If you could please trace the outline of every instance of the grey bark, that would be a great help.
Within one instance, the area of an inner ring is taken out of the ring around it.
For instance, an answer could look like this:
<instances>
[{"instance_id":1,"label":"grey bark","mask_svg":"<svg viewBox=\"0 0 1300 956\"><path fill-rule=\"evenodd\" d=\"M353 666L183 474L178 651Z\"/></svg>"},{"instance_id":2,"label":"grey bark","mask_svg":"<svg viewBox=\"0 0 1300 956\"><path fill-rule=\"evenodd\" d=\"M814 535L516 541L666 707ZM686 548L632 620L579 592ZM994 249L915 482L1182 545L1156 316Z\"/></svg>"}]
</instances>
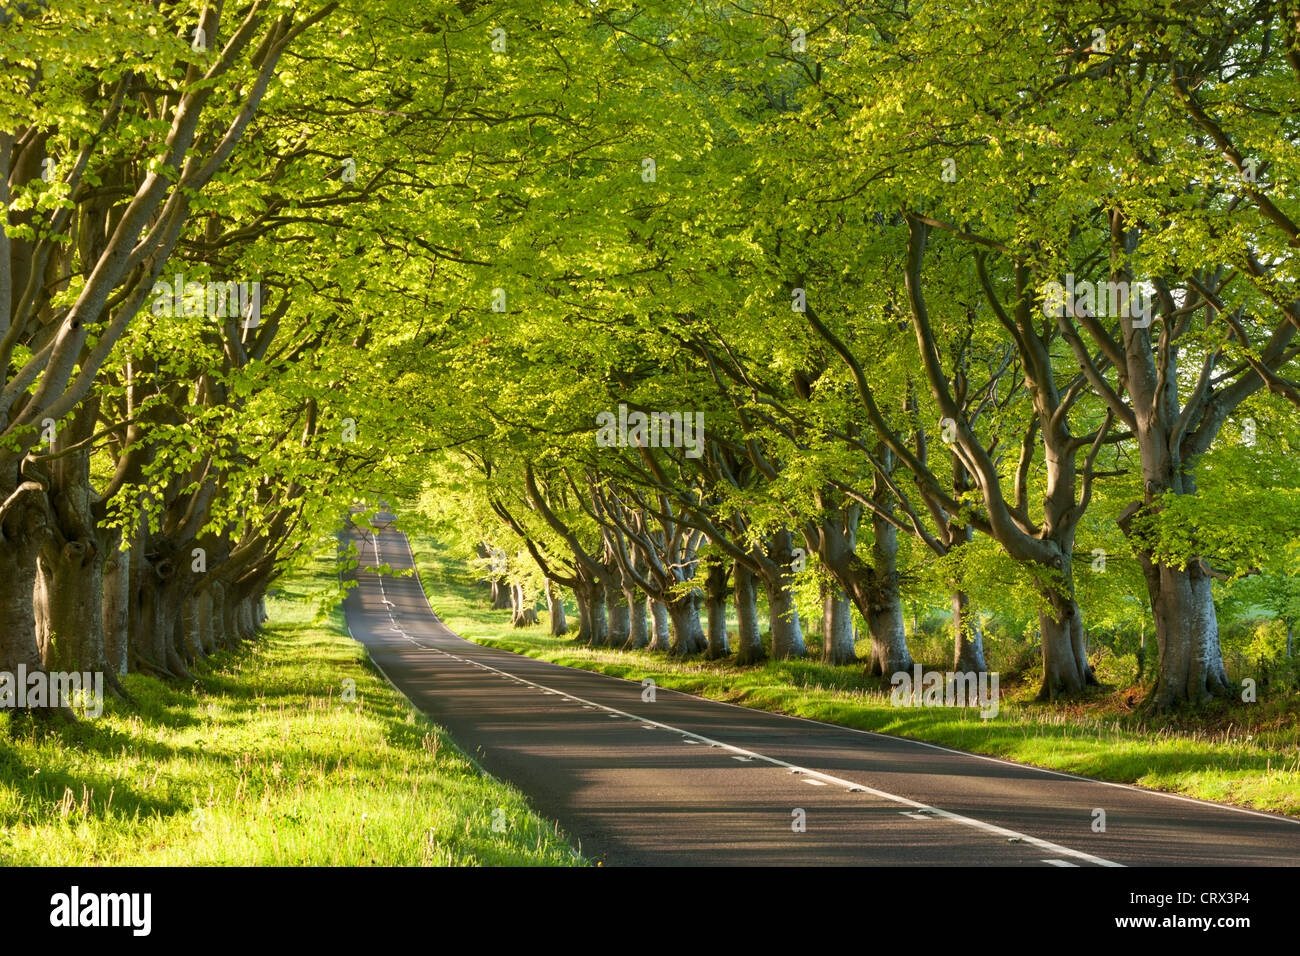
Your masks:
<instances>
[{"instance_id":1,"label":"grey bark","mask_svg":"<svg viewBox=\"0 0 1300 956\"><path fill-rule=\"evenodd\" d=\"M649 644L650 639L647 618L647 597L639 588L634 587L624 593L629 607L629 636L622 648L626 650L636 650L645 649Z\"/></svg>"},{"instance_id":2,"label":"grey bark","mask_svg":"<svg viewBox=\"0 0 1300 956\"><path fill-rule=\"evenodd\" d=\"M769 624L772 637L772 658L779 660L807 656L799 616L793 593L794 573L792 568L793 554L793 539L789 529L782 528L773 533L769 542L768 559L777 566L775 572L764 581L768 593L769 613Z\"/></svg>"},{"instance_id":3,"label":"grey bark","mask_svg":"<svg viewBox=\"0 0 1300 956\"><path fill-rule=\"evenodd\" d=\"M128 626L130 591L130 550L119 550L118 541L113 541L106 559L103 572L103 595L101 617L107 663L117 675L126 675L128 663Z\"/></svg>"},{"instance_id":4,"label":"grey bark","mask_svg":"<svg viewBox=\"0 0 1300 956\"><path fill-rule=\"evenodd\" d=\"M872 647L869 673L887 676L906 670L913 663L907 645L897 561L898 545L896 527L878 514L873 513L872 520L873 528L872 561L873 575L870 614L866 616Z\"/></svg>"},{"instance_id":5,"label":"grey bark","mask_svg":"<svg viewBox=\"0 0 1300 956\"><path fill-rule=\"evenodd\" d=\"M672 644L669 613L665 605L658 600L651 598L649 603L653 624L652 636L648 649L654 651L670 651Z\"/></svg>"},{"instance_id":6,"label":"grey bark","mask_svg":"<svg viewBox=\"0 0 1300 956\"><path fill-rule=\"evenodd\" d=\"M669 650L673 656L686 657L704 652L707 648L707 642L700 620L700 593L696 590L692 590L687 595L671 600L667 605L668 614L671 621L673 633L672 640Z\"/></svg>"},{"instance_id":7,"label":"grey bark","mask_svg":"<svg viewBox=\"0 0 1300 956\"><path fill-rule=\"evenodd\" d=\"M855 631L852 612L852 603L841 587L827 583L822 584L823 612L823 651L822 658L824 662L839 665L855 663L857 659L854 645Z\"/></svg>"},{"instance_id":8,"label":"grey bark","mask_svg":"<svg viewBox=\"0 0 1300 956\"><path fill-rule=\"evenodd\" d=\"M736 561L733 565L733 594L737 617L737 635L736 664L747 665L758 663L765 658L766 653L762 643L757 606L757 588L754 574L742 561Z\"/></svg>"},{"instance_id":9,"label":"grey bark","mask_svg":"<svg viewBox=\"0 0 1300 956\"><path fill-rule=\"evenodd\" d=\"M560 587L548 578L545 587L545 594L547 602L549 627L550 636L561 636L568 633L568 627L562 594Z\"/></svg>"},{"instance_id":10,"label":"grey bark","mask_svg":"<svg viewBox=\"0 0 1300 956\"><path fill-rule=\"evenodd\" d=\"M626 594L620 587L612 586L606 588L607 631L605 645L614 648L623 648L628 642L631 635L631 613Z\"/></svg>"}]
</instances>

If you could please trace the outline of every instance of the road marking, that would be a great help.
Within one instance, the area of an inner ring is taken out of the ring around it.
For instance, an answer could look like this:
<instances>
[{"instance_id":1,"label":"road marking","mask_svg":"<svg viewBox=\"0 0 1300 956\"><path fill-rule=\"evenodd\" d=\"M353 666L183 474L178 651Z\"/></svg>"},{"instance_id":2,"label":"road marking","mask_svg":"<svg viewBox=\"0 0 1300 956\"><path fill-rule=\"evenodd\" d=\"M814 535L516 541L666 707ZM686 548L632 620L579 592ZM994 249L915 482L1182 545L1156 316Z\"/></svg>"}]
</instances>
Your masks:
<instances>
[{"instance_id":1,"label":"road marking","mask_svg":"<svg viewBox=\"0 0 1300 956\"><path fill-rule=\"evenodd\" d=\"M1059 867L1077 867L1077 864L1065 860L1053 859L1046 859L1041 862Z\"/></svg>"},{"instance_id":2,"label":"road marking","mask_svg":"<svg viewBox=\"0 0 1300 956\"><path fill-rule=\"evenodd\" d=\"M784 768L795 774L805 774L822 785L830 783L854 792L864 792L935 816L931 817L917 815L919 819L927 820L936 817L996 835L1010 838L1065 856L1076 858L1099 866L1122 867L1122 864L1035 837L938 808L854 782L786 762L777 758L712 739L699 734L587 700L588 705L608 712L610 717L622 716L678 733L687 738L686 743L715 745L751 760L755 759ZM425 649L464 663L469 661L441 648L425 647ZM540 687L545 686L522 679L531 686Z\"/></svg>"},{"instance_id":3,"label":"road marking","mask_svg":"<svg viewBox=\"0 0 1300 956\"><path fill-rule=\"evenodd\" d=\"M640 721L693 738L695 742L715 745L731 752L787 769L792 773L801 774L848 789L859 788L863 792L972 828L1032 845L1057 854L1083 860L1098 866L1122 867L1122 864L999 826L921 803L907 798L828 774L802 767L777 758L709 738L703 735L591 701L574 697L592 707L606 711L609 717L623 717ZM440 648L422 645L408 637L417 646L463 663L478 663ZM523 678L516 678L522 683L545 690L545 686ZM420 589L431 614L433 613L421 582ZM483 668L500 673L507 673L484 663ZM408 539L403 535L411 555L413 568L415 563ZM382 591L382 574L376 574ZM378 565L378 546L376 541L375 550Z\"/></svg>"}]
</instances>

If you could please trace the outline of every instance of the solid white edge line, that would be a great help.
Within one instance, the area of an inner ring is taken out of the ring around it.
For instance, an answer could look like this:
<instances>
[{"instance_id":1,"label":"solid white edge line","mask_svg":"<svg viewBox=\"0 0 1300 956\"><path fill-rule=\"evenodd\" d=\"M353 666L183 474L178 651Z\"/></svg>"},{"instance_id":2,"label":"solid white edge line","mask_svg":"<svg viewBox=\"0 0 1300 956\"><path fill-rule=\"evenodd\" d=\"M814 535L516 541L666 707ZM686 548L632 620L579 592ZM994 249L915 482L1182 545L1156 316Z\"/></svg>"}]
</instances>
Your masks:
<instances>
[{"instance_id":1,"label":"solid white edge line","mask_svg":"<svg viewBox=\"0 0 1300 956\"><path fill-rule=\"evenodd\" d=\"M930 813L949 821L1041 848L1051 852L1072 857L1105 867L1122 867L1122 864L1067 847L892 794L868 786L787 762L758 752L739 747L690 731L581 698L573 698L608 712L608 716L622 716L690 737L696 741L704 743L796 772L825 783L834 784L847 790L870 793L883 799ZM475 663L443 649L421 645L411 640L419 647L467 664ZM544 685L522 678L524 683L539 689L549 689ZM489 669L503 673L490 665L482 665Z\"/></svg>"}]
</instances>

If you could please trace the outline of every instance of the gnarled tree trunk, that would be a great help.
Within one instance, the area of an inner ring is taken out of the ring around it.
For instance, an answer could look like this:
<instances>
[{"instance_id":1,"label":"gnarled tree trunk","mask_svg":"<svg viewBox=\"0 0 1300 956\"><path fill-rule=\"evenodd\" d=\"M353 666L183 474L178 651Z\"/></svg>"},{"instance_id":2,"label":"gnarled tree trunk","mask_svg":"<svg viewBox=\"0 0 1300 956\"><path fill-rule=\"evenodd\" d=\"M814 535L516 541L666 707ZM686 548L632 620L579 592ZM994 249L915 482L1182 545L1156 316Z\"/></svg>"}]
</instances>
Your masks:
<instances>
[{"instance_id":1,"label":"gnarled tree trunk","mask_svg":"<svg viewBox=\"0 0 1300 956\"><path fill-rule=\"evenodd\" d=\"M700 620L700 593L693 589L687 595L671 600L667 605L668 614L672 624L673 634L670 650L671 655L682 657L690 656L704 652L707 648L707 641Z\"/></svg>"},{"instance_id":2,"label":"gnarled tree trunk","mask_svg":"<svg viewBox=\"0 0 1300 956\"><path fill-rule=\"evenodd\" d=\"M1095 683L1087 662L1081 610L1072 596L1049 587L1043 590L1039 614L1043 664L1042 683L1037 697L1040 701L1080 692L1091 682Z\"/></svg>"}]
</instances>

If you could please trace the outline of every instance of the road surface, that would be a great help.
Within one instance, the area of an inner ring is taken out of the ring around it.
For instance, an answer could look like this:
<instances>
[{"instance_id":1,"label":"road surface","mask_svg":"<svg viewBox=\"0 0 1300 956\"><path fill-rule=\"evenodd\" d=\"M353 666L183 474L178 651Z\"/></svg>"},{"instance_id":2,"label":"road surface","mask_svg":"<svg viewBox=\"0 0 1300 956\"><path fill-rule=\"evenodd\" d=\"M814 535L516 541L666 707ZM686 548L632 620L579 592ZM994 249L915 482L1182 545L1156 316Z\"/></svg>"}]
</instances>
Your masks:
<instances>
[{"instance_id":1,"label":"road surface","mask_svg":"<svg viewBox=\"0 0 1300 956\"><path fill-rule=\"evenodd\" d=\"M1039 769L914 741L758 711L657 688L651 702L640 683L556 665L464 641L436 619L415 576L379 575L365 568L410 569L414 563L405 535L389 526L374 534L353 530L363 566L344 604L348 628L388 679L494 775L519 787L542 815L557 821L584 854L608 865L965 865L1072 867L1155 865L1295 865L1300 862L1300 821ZM1105 812L1105 832L1094 831L1098 809Z\"/></svg>"}]
</instances>

